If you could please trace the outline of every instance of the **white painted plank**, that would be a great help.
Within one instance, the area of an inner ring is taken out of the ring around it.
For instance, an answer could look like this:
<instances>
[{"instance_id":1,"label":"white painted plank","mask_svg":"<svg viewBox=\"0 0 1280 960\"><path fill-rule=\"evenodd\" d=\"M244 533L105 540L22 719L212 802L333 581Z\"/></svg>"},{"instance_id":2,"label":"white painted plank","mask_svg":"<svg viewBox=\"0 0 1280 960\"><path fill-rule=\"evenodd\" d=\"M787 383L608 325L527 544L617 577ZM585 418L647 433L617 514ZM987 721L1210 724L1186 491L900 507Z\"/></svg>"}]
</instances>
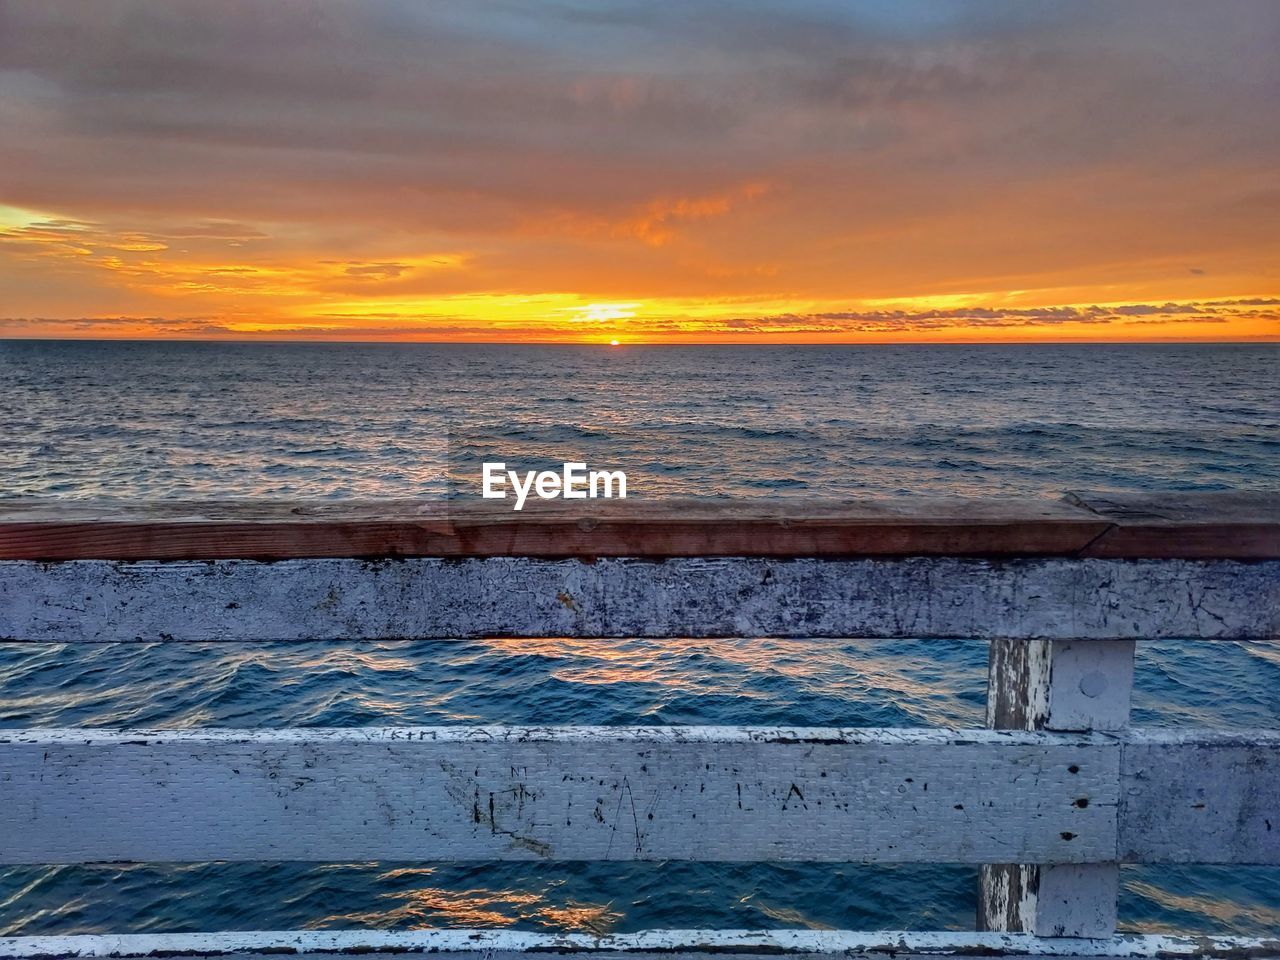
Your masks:
<instances>
[{"instance_id":1,"label":"white painted plank","mask_svg":"<svg viewBox=\"0 0 1280 960\"><path fill-rule=\"evenodd\" d=\"M1108 937L1116 931L1119 888L1118 863L1110 862L1083 864L1045 864L1034 867L1038 873L1034 897L1024 929L1040 936L1069 937Z\"/></svg>"},{"instance_id":2,"label":"white painted plank","mask_svg":"<svg viewBox=\"0 0 1280 960\"><path fill-rule=\"evenodd\" d=\"M1120 836L1120 855L1126 861L1200 863L1255 863L1280 864L1280 732L1224 732L1208 738L1193 731L1137 731L1123 749Z\"/></svg>"},{"instance_id":3,"label":"white painted plank","mask_svg":"<svg viewBox=\"0 0 1280 960\"><path fill-rule=\"evenodd\" d=\"M1117 936L1104 939L1042 938L1024 934L880 931L867 933L820 930L743 931L739 930L657 930L598 937L585 934L551 934L501 930L456 930L397 931L371 930L115 935L100 936L0 937L0 957L22 960L71 960L75 958L117 958L121 960L223 956L264 957L285 954L317 958L428 953L441 956L478 957L494 960L544 954L638 960L677 957L897 957L962 957L1256 958L1280 955L1280 939L1240 937Z\"/></svg>"},{"instance_id":4,"label":"white painted plank","mask_svg":"<svg viewBox=\"0 0 1280 960\"><path fill-rule=\"evenodd\" d=\"M1115 858L1130 862L1280 863L1280 733L1131 731L1121 736L938 730L479 727L250 731L17 730L0 736L0 861L19 862L93 859L408 858L619 858L979 861L1012 847L1028 851L1021 863ZM1100 842L1116 819L1115 797L1123 798L1110 850ZM1076 835L1069 844L1052 839L1063 823Z\"/></svg>"},{"instance_id":5,"label":"white painted plank","mask_svg":"<svg viewBox=\"0 0 1280 960\"><path fill-rule=\"evenodd\" d=\"M697 559L580 561L498 557L480 559L322 560L178 562L71 561L56 563L0 560L0 639L65 642L155 640L339 640L495 636L713 636L1111 639L1158 638L1259 639L1280 636L1280 561L1088 560L1055 558L992 560L939 557L844 560Z\"/></svg>"},{"instance_id":6,"label":"white painted plank","mask_svg":"<svg viewBox=\"0 0 1280 960\"><path fill-rule=\"evenodd\" d=\"M0 745L0 862L275 860L673 859L718 861L1079 862L1114 857L1120 745L1100 737L987 731L680 728L423 728L261 731L27 731L4 734Z\"/></svg>"}]
</instances>

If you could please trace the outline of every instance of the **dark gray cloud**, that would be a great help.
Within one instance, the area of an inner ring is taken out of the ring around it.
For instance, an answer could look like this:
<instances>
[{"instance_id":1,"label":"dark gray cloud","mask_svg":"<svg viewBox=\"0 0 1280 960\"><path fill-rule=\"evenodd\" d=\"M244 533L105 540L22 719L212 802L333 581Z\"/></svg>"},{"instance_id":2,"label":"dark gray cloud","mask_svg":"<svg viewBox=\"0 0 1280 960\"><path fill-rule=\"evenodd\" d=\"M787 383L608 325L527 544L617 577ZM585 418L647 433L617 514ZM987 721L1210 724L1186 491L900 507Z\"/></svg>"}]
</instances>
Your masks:
<instances>
[{"instance_id":1,"label":"dark gray cloud","mask_svg":"<svg viewBox=\"0 0 1280 960\"><path fill-rule=\"evenodd\" d=\"M661 192L699 193L738 177L780 175L791 166L838 164L846 174L904 181L914 174L990 186L1098 164L1171 169L1212 155L1238 163L1275 159L1280 75L1273 52L1280 30L1280 6L1231 0L1210 14L1198 3L969 4L944 17L920 7L886 13L883 3L495 4L396 0L203 3L195 0L8 0L0 11L0 109L6 124L0 191L39 208L73 197L83 207L144 206L303 219L362 208L380 220L424 217L457 229L464 208L481 223L562 207L608 212Z\"/></svg>"}]
</instances>

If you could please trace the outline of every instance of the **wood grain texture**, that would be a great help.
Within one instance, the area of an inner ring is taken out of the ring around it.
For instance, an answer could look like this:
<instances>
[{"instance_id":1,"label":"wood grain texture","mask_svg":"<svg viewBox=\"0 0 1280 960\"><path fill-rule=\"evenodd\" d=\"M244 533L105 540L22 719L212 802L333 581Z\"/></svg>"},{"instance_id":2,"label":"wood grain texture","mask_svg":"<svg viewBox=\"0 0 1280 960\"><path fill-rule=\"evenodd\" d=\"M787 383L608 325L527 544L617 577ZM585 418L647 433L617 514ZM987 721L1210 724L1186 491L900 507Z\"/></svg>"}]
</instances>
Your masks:
<instances>
[{"instance_id":1,"label":"wood grain texture","mask_svg":"<svg viewBox=\"0 0 1280 960\"><path fill-rule=\"evenodd\" d=\"M987 726L998 729L1073 731L1119 731L1128 727L1136 642L1079 640L1029 641L993 640L990 645L987 705ZM1115 857L1093 864L1004 864L983 866L979 872L978 929L1036 933L1043 936L1111 936L1116 930L1119 869Z\"/></svg>"},{"instance_id":2,"label":"wood grain texture","mask_svg":"<svg viewBox=\"0 0 1280 960\"><path fill-rule=\"evenodd\" d=\"M988 664L987 725L994 729L1078 731L1124 729L1129 722L1134 669L1135 641L1043 640L1024 642L999 638L990 643Z\"/></svg>"},{"instance_id":3,"label":"wood grain texture","mask_svg":"<svg viewBox=\"0 0 1280 960\"><path fill-rule=\"evenodd\" d=\"M558 558L732 556L819 557L946 555L957 556L1079 556L1261 559L1280 557L1280 494L1151 494L1139 499L1077 494L1063 501L920 498L790 504L748 502L594 501L572 505L536 502L515 514L507 504L392 501L377 503L280 503L258 502L144 503L13 500L0 502L0 560L147 559L151 560L521 556Z\"/></svg>"},{"instance_id":4,"label":"wood grain texture","mask_svg":"<svg viewBox=\"0 0 1280 960\"><path fill-rule=\"evenodd\" d=\"M1150 561L1025 558L1009 560L937 557L844 560L747 558L579 561L496 557L451 559L158 562L72 561L57 563L0 560L0 639L53 642L331 640L520 636L543 637L793 637L1095 639L1270 639L1280 634L1280 561Z\"/></svg>"},{"instance_id":5,"label":"wood grain texture","mask_svg":"<svg viewBox=\"0 0 1280 960\"><path fill-rule=\"evenodd\" d=\"M1086 556L1109 557L1163 556L1172 558L1237 557L1280 557L1280 493L1250 492L1165 492L1152 494L1075 491L1067 494L1065 500L1112 522L1110 527L1081 553Z\"/></svg>"},{"instance_id":6,"label":"wood grain texture","mask_svg":"<svg viewBox=\"0 0 1280 960\"><path fill-rule=\"evenodd\" d=\"M0 742L0 862L275 860L642 860L980 863L1012 859L1079 863L1115 855L1119 745L1090 737L941 730L769 730L654 728L517 729L420 728L379 730L205 731L34 731L6 734Z\"/></svg>"},{"instance_id":7,"label":"wood grain texture","mask_svg":"<svg viewBox=\"0 0 1280 960\"><path fill-rule=\"evenodd\" d=\"M1243 960L1280 956L1280 938L1147 935L1125 935L1101 939L1045 938L1022 934L894 931L861 932L817 930L657 930L605 936L539 933L508 930L424 930L341 930L22 937L0 937L0 957L22 960L107 960L172 960L220 957L271 958L287 955L321 958L417 954L490 960L519 960L530 955L558 955L606 960L668 960L672 958L783 957L830 960L852 957L908 959L914 957L981 958L1068 957L1129 958L1217 958Z\"/></svg>"},{"instance_id":8,"label":"wood grain texture","mask_svg":"<svg viewBox=\"0 0 1280 960\"><path fill-rule=\"evenodd\" d=\"M423 502L328 504L252 503L166 504L11 502L0 505L0 559L278 559L299 557L476 556L595 557L630 556L792 556L1069 553L1080 549L1106 529L1108 522L1070 505L1046 500L1001 504L953 499L783 505L754 503L633 501L574 504L531 502L518 514L508 504Z\"/></svg>"}]
</instances>

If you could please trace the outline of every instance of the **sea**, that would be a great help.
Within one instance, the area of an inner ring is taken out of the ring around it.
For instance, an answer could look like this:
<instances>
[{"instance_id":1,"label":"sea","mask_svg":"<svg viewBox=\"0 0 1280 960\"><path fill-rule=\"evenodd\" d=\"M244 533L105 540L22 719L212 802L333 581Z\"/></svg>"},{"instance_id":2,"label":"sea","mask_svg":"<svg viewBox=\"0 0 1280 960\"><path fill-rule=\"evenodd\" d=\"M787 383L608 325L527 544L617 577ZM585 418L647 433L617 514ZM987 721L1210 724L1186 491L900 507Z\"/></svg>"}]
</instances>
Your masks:
<instances>
[{"instance_id":1,"label":"sea","mask_svg":"<svg viewBox=\"0 0 1280 960\"><path fill-rule=\"evenodd\" d=\"M626 472L631 498L771 498L796 502L914 494L1058 499L1068 490L1280 490L1280 346L1270 344L737 346L334 344L0 341L0 497L76 500L457 498L475 496L484 459L532 470L569 460ZM980 642L743 639L503 640L385 643L0 645L0 727L81 726L269 727L452 724L718 724L884 726L981 725L987 648ZM482 926L544 931L620 932L651 928L973 929L977 870L957 865L704 864L672 863L390 863L118 864L0 868L0 934ZM1276 728L1280 713L1280 644L1163 642L1138 644L1133 716L1138 725ZM1125 931L1259 934L1280 929L1280 868L1148 865L1121 869L1120 924Z\"/></svg>"}]
</instances>

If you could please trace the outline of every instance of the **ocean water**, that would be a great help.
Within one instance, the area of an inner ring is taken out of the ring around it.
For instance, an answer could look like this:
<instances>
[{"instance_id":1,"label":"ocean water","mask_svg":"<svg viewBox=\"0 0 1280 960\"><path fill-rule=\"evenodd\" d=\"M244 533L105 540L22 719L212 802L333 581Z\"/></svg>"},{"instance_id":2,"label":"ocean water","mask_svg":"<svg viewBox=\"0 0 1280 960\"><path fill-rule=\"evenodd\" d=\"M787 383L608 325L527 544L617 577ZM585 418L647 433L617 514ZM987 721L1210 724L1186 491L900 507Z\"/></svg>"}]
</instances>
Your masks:
<instances>
[{"instance_id":1,"label":"ocean water","mask_svg":"<svg viewBox=\"0 0 1280 960\"><path fill-rule=\"evenodd\" d=\"M12 496L164 498L226 496L337 498L440 496L451 478L455 492L475 492L479 463L493 456L531 466L575 460L627 469L630 496L835 497L912 493L1057 496L1065 489L1239 489L1275 486L1280 475L1280 345L731 347L676 347L0 342L0 494Z\"/></svg>"},{"instance_id":2,"label":"ocean water","mask_svg":"<svg viewBox=\"0 0 1280 960\"><path fill-rule=\"evenodd\" d=\"M1053 497L1068 489L1276 489L1280 484L1280 348L1262 345L795 347L626 347L266 345L8 342L0 342L0 496L170 498L349 498L469 495L479 461L496 457L531 467L571 459L627 470L631 495L822 498L904 493ZM717 723L906 726L981 723L986 648L983 643L744 640L498 641L361 644L0 645L0 726L326 726L473 723ZM955 866L382 863L121 865L0 869L0 934L316 927L508 926L541 930L624 931L655 927L971 928L977 871ZM1280 648L1275 644L1139 643L1134 715L1136 724L1275 728L1280 714ZM1121 922L1125 930L1256 933L1280 929L1280 869L1146 866L1122 871Z\"/></svg>"}]
</instances>

